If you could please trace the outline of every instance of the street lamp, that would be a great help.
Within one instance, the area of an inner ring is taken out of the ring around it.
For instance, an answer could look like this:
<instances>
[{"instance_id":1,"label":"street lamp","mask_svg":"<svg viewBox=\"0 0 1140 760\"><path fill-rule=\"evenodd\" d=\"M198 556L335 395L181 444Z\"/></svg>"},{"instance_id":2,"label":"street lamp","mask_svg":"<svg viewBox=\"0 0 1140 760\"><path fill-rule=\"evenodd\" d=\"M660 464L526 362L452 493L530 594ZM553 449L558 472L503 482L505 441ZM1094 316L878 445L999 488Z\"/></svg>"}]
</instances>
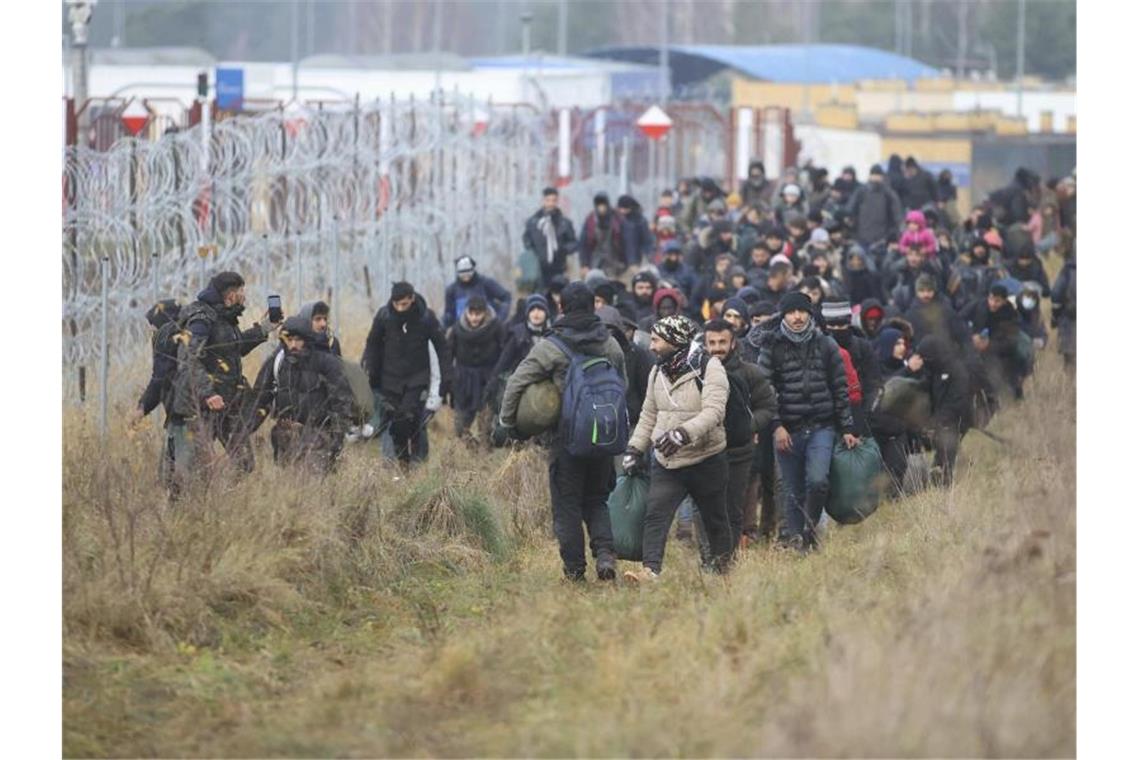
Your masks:
<instances>
[{"instance_id":1,"label":"street lamp","mask_svg":"<svg viewBox=\"0 0 1140 760\"><path fill-rule=\"evenodd\" d=\"M82 108L87 99L87 54L88 28L93 10L98 0L66 0L68 11L68 20L71 24L73 57L72 66L72 78L73 96L77 111ZM84 108L80 115L82 127L88 111Z\"/></svg>"}]
</instances>

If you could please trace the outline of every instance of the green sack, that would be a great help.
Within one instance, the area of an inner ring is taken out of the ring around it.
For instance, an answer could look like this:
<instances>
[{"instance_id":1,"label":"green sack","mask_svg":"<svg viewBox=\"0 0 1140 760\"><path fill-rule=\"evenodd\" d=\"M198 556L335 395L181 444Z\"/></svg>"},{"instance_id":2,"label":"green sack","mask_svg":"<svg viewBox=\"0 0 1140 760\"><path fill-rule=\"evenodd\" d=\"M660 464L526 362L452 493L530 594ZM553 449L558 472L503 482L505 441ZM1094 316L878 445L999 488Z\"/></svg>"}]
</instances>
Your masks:
<instances>
[{"instance_id":1,"label":"green sack","mask_svg":"<svg viewBox=\"0 0 1140 760\"><path fill-rule=\"evenodd\" d=\"M369 420L373 414L373 392L370 386L367 373L356 363L341 357L343 368L354 398L353 408L354 412L354 422L361 423Z\"/></svg>"},{"instance_id":2,"label":"green sack","mask_svg":"<svg viewBox=\"0 0 1140 760\"><path fill-rule=\"evenodd\" d=\"M930 397L921 381L913 378L901 377L893 377L887 380L873 410L875 413L895 418L901 421L911 430L922 430L929 426L931 411Z\"/></svg>"},{"instance_id":3,"label":"green sack","mask_svg":"<svg viewBox=\"0 0 1140 760\"><path fill-rule=\"evenodd\" d=\"M515 283L519 291L523 293L536 291L541 282L541 270L538 257L532 252L524 249L519 255L516 261L515 273Z\"/></svg>"},{"instance_id":4,"label":"green sack","mask_svg":"<svg viewBox=\"0 0 1140 760\"><path fill-rule=\"evenodd\" d=\"M520 398L516 415L516 427L520 433L528 437L537 435L558 424L561 408L561 394L551 379L526 386Z\"/></svg>"},{"instance_id":5,"label":"green sack","mask_svg":"<svg viewBox=\"0 0 1140 760\"><path fill-rule=\"evenodd\" d=\"M642 560L642 543L649 485L649 478L647 474L638 473L631 475L622 475L617 478L617 482L607 501L615 551L619 560L638 561Z\"/></svg>"},{"instance_id":6,"label":"green sack","mask_svg":"<svg viewBox=\"0 0 1140 760\"><path fill-rule=\"evenodd\" d=\"M882 470L881 452L873 437L864 437L854 449L848 449L841 439L837 441L833 450L830 472L830 489L826 506L827 514L839 524L854 524L860 522L874 512L878 508L883 483L880 477Z\"/></svg>"}]
</instances>

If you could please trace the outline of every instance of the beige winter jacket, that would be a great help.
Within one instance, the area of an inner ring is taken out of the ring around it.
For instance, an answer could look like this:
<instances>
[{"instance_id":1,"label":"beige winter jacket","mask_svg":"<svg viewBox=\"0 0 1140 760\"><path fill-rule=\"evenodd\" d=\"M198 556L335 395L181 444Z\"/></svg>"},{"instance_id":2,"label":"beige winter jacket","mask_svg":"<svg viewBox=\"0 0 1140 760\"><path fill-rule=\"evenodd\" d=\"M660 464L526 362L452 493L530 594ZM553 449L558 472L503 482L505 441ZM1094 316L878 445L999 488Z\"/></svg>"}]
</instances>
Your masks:
<instances>
[{"instance_id":1,"label":"beige winter jacket","mask_svg":"<svg viewBox=\"0 0 1140 760\"><path fill-rule=\"evenodd\" d=\"M702 391L696 370L689 371L672 384L656 366L650 373L645 399L637 425L629 444L631 448L643 453L652 448L653 442L665 433L678 427L684 429L691 441L670 458L654 451L658 463L668 469L677 469L698 463L726 449L726 436L723 424L729 391L727 375L719 359L709 356Z\"/></svg>"}]
</instances>

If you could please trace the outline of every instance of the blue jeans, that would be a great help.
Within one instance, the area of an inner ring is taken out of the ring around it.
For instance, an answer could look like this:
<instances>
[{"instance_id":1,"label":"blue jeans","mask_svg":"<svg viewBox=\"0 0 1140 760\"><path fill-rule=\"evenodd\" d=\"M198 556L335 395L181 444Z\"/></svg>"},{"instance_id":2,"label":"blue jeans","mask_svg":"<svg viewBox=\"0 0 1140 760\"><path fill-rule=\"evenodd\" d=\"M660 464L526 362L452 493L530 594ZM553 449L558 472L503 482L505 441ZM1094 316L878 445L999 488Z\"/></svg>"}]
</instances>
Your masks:
<instances>
[{"instance_id":1,"label":"blue jeans","mask_svg":"<svg viewBox=\"0 0 1140 760\"><path fill-rule=\"evenodd\" d=\"M828 498L830 466L836 431L830 426L804 428L791 434L792 448L786 452L777 450L777 459L780 469L785 498L784 511L785 521L783 538L801 535L806 546L815 543L815 529Z\"/></svg>"}]
</instances>

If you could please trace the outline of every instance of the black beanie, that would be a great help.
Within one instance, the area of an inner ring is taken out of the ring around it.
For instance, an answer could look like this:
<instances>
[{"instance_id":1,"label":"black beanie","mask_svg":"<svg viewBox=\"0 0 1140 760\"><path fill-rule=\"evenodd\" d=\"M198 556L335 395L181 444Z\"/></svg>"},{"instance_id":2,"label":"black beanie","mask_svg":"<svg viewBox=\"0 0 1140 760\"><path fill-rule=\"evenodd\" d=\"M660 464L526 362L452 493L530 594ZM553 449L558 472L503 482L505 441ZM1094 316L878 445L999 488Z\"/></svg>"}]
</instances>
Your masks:
<instances>
[{"instance_id":1,"label":"black beanie","mask_svg":"<svg viewBox=\"0 0 1140 760\"><path fill-rule=\"evenodd\" d=\"M607 281L598 285L593 291L595 297L600 297L606 304L613 305L617 294L617 290L613 284Z\"/></svg>"},{"instance_id":2,"label":"black beanie","mask_svg":"<svg viewBox=\"0 0 1140 760\"><path fill-rule=\"evenodd\" d=\"M561 306L563 314L580 313L591 313L594 309L594 295L589 288L583 282L574 282L567 285L561 292Z\"/></svg>"},{"instance_id":3,"label":"black beanie","mask_svg":"<svg viewBox=\"0 0 1140 760\"><path fill-rule=\"evenodd\" d=\"M405 281L400 281L393 284L391 290L391 294L390 301L396 301L401 300L415 295L415 290L413 285Z\"/></svg>"},{"instance_id":4,"label":"black beanie","mask_svg":"<svg viewBox=\"0 0 1140 760\"><path fill-rule=\"evenodd\" d=\"M793 311L804 311L810 314L814 312L811 300L807 295L798 291L786 293L780 300L779 305L779 310L782 317Z\"/></svg>"}]
</instances>

